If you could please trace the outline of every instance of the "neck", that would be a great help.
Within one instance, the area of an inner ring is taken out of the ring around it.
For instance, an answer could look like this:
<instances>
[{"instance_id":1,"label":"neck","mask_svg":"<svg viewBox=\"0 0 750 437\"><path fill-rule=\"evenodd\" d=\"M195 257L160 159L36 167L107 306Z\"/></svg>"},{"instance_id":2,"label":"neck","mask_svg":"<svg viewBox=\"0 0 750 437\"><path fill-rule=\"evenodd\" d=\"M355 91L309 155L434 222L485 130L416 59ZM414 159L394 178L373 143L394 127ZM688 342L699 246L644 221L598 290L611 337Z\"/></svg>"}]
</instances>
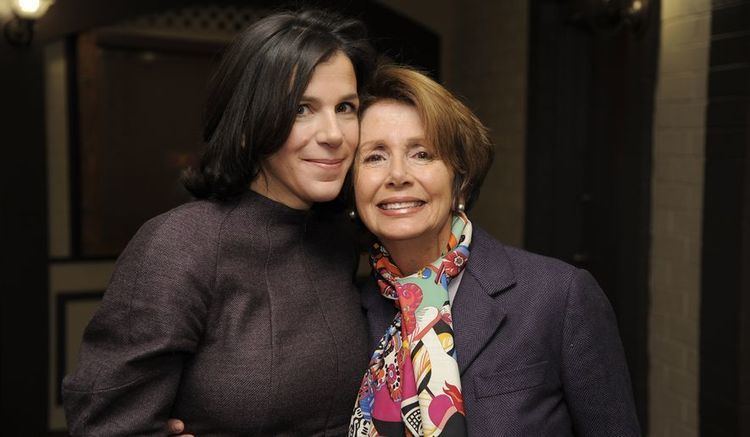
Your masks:
<instances>
[{"instance_id":1,"label":"neck","mask_svg":"<svg viewBox=\"0 0 750 437\"><path fill-rule=\"evenodd\" d=\"M450 222L438 234L436 238L434 234L427 236L404 240L395 240L381 241L389 253L394 262L399 268L402 274L405 276L411 275L436 260L447 246L451 230Z\"/></svg>"}]
</instances>

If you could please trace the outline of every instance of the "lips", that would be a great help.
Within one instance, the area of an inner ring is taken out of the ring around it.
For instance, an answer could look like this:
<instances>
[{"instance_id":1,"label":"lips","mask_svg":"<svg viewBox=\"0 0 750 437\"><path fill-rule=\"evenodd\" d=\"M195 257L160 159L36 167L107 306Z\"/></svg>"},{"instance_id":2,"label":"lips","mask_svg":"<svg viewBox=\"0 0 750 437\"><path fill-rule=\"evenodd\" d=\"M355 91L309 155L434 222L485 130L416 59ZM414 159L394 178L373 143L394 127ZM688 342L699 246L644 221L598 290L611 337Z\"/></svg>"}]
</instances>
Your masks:
<instances>
[{"instance_id":1,"label":"lips","mask_svg":"<svg viewBox=\"0 0 750 437\"><path fill-rule=\"evenodd\" d=\"M386 210L399 210L419 207L425 204L426 202L419 200L413 201L406 201L386 202L382 202L377 205L380 208Z\"/></svg>"},{"instance_id":2,"label":"lips","mask_svg":"<svg viewBox=\"0 0 750 437\"><path fill-rule=\"evenodd\" d=\"M340 167L345 161L345 159L304 159L304 161L322 168L327 169L335 169Z\"/></svg>"}]
</instances>

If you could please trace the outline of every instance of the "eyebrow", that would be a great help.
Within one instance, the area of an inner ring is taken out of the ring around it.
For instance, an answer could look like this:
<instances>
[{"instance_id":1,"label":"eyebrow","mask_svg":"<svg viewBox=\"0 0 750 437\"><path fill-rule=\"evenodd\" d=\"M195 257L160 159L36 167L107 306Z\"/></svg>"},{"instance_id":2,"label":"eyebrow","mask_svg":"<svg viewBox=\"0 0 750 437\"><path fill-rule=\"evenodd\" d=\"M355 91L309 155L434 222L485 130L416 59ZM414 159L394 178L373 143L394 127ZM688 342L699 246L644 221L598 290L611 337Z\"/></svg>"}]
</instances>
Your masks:
<instances>
[{"instance_id":1,"label":"eyebrow","mask_svg":"<svg viewBox=\"0 0 750 437\"><path fill-rule=\"evenodd\" d=\"M358 150L360 150L364 148L370 147L371 145L375 145L382 144L382 141L380 140L370 140L372 141L363 142L362 141L357 149Z\"/></svg>"},{"instance_id":2,"label":"eyebrow","mask_svg":"<svg viewBox=\"0 0 750 437\"><path fill-rule=\"evenodd\" d=\"M302 101L316 103L320 103L320 98L304 95L303 95L300 100ZM354 94L349 94L339 98L339 101L345 101L358 100L358 96L355 92Z\"/></svg>"},{"instance_id":3,"label":"eyebrow","mask_svg":"<svg viewBox=\"0 0 750 437\"><path fill-rule=\"evenodd\" d=\"M424 147L428 147L427 141L425 137L411 137L406 139L407 147L410 148L421 146ZM365 142L360 142L359 149L365 148L373 145L377 145L385 143L384 139L377 138L379 139L375 139Z\"/></svg>"}]
</instances>

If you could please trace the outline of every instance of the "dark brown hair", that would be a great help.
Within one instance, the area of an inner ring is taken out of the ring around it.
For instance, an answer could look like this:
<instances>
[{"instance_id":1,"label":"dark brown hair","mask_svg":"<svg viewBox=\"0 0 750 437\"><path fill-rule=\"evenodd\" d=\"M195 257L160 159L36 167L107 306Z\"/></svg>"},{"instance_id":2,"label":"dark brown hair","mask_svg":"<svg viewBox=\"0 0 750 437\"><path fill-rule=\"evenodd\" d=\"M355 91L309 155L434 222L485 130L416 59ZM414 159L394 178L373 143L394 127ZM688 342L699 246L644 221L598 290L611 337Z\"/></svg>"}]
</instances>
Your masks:
<instances>
[{"instance_id":1,"label":"dark brown hair","mask_svg":"<svg viewBox=\"0 0 750 437\"><path fill-rule=\"evenodd\" d=\"M227 199L249 190L250 182L259 174L262 162L281 148L291 132L299 102L317 65L329 59L334 53L343 52L353 64L359 89L368 80L374 66L374 52L367 40L365 28L360 21L321 11L308 10L297 12L282 12L265 17L247 28L230 45L212 79L204 116L203 139L206 146L198 169L187 169L183 176L184 186L197 198Z\"/></svg>"}]
</instances>

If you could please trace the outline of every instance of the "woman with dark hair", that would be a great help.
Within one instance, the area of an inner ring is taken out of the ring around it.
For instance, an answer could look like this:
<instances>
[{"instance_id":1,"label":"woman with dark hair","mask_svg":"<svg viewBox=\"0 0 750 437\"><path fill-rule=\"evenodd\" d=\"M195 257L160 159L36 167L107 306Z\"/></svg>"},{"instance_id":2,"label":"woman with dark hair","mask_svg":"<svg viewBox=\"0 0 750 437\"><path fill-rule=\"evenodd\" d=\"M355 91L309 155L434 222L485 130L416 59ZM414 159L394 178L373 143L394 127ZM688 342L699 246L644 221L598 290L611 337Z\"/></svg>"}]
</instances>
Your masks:
<instances>
[{"instance_id":1,"label":"woman with dark hair","mask_svg":"<svg viewBox=\"0 0 750 437\"><path fill-rule=\"evenodd\" d=\"M372 54L360 22L318 12L276 13L252 25L233 42L215 74L205 117L204 138L207 148L198 170L186 174L185 185L198 199L146 222L121 255L100 308L85 331L78 369L63 381L63 395L68 424L72 435L163 435L168 416L183 418L197 435L335 435L347 433L349 407L354 400L360 370L367 360L366 329L352 277L355 259L349 243L337 237L338 227L332 214L314 205L337 198L358 143L358 91L372 70Z\"/></svg>"},{"instance_id":2,"label":"woman with dark hair","mask_svg":"<svg viewBox=\"0 0 750 437\"><path fill-rule=\"evenodd\" d=\"M364 375L351 421L349 436L627 436L640 435L626 364L612 308L593 277L587 272L558 261L501 244L469 220L466 213L473 204L492 161L493 150L485 128L475 115L446 89L419 72L403 67L383 66L375 74L362 99L360 144L353 166L355 201L360 219L377 239L370 250L374 280L361 290L374 352Z\"/></svg>"}]
</instances>

